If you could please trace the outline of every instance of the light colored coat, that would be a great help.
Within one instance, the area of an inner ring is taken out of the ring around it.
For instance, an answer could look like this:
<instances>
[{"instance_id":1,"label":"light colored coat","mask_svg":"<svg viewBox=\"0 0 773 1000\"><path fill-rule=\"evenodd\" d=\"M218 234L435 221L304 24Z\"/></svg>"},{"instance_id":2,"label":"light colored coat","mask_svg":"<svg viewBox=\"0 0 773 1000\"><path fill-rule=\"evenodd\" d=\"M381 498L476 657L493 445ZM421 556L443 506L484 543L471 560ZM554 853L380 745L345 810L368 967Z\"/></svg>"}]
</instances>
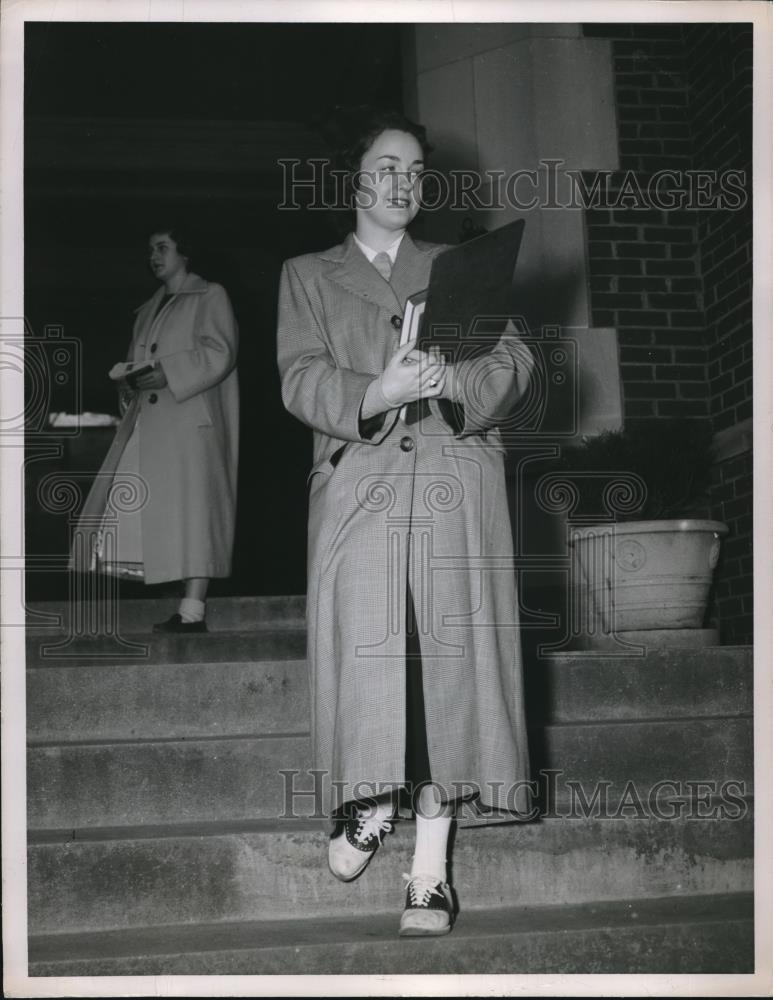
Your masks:
<instances>
[{"instance_id":1,"label":"light colored coat","mask_svg":"<svg viewBox=\"0 0 773 1000\"><path fill-rule=\"evenodd\" d=\"M486 807L527 809L523 791L507 794L529 776L512 543L501 438L494 425L506 415L526 387L533 359L517 337L504 335L488 356L457 365L466 423L457 436L435 400L430 415L408 427L392 409L376 431L362 426L358 413L368 385L383 369L400 342L394 317L402 315L407 296L427 286L432 258L445 247L413 241L405 234L388 284L349 237L342 246L286 261L281 275L278 324L278 361L287 410L314 429L314 463L310 475L308 542L308 654L310 666L314 767L322 771L323 804L329 814L345 802L403 784L405 749L405 592L409 580L420 624L428 745L433 779L452 795L472 785Z\"/></svg>"},{"instance_id":2,"label":"light colored coat","mask_svg":"<svg viewBox=\"0 0 773 1000\"><path fill-rule=\"evenodd\" d=\"M190 273L179 291L154 315L165 291L163 286L137 310L128 360L139 361L151 356L159 361L168 383L164 388L138 391L123 417L111 447L84 506L81 520L103 513L111 483L129 437L139 420L139 474L147 486L147 501L141 511L145 583L150 584L193 577L224 577L230 574L235 521L238 460L239 406L236 366L238 330L229 299L223 287ZM72 551L75 568L88 569L91 553Z\"/></svg>"}]
</instances>

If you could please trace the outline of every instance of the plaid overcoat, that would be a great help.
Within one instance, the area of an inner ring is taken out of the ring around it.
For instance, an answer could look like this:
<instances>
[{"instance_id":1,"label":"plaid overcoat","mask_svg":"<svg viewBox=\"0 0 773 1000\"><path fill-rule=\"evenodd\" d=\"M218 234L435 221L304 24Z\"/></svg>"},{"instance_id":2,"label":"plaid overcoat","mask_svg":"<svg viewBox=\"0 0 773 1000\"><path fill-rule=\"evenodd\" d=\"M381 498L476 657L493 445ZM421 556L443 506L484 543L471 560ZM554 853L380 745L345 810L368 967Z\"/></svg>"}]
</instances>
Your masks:
<instances>
[{"instance_id":1,"label":"plaid overcoat","mask_svg":"<svg viewBox=\"0 0 773 1000\"><path fill-rule=\"evenodd\" d=\"M329 816L343 804L403 784L405 778L406 584L409 580L420 628L428 747L433 778L450 797L472 795L482 807L525 811L528 764L511 531L500 433L496 428L525 389L533 359L518 337L505 334L487 356L457 366L466 422L458 434L435 399L423 419L406 425L395 408L381 418L361 421L360 407L368 385L383 370L399 343L399 322L408 295L427 287L432 258L445 247L414 241L405 234L388 283L367 260L350 235L341 246L286 261L281 274L278 321L278 361L285 407L314 431L313 466L310 473L307 613L314 767L322 772L323 806Z\"/></svg>"}]
</instances>

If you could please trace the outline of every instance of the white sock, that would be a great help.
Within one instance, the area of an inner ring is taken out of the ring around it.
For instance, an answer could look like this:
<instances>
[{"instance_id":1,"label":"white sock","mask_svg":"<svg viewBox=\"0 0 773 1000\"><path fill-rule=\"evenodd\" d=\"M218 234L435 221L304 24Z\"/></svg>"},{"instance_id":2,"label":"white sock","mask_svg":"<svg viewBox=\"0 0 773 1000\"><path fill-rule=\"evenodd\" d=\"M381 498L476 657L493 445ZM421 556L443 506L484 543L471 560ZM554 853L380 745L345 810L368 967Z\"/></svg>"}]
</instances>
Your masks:
<instances>
[{"instance_id":1,"label":"white sock","mask_svg":"<svg viewBox=\"0 0 773 1000\"><path fill-rule=\"evenodd\" d=\"M431 875L442 882L446 882L446 860L448 840L452 818L450 806L441 804L434 787L426 785L420 792L416 808L416 842L411 875L422 874Z\"/></svg>"},{"instance_id":2,"label":"white sock","mask_svg":"<svg viewBox=\"0 0 773 1000\"><path fill-rule=\"evenodd\" d=\"M205 617L206 603L197 599L188 598L181 599L178 611L184 623L190 623L203 621Z\"/></svg>"}]
</instances>

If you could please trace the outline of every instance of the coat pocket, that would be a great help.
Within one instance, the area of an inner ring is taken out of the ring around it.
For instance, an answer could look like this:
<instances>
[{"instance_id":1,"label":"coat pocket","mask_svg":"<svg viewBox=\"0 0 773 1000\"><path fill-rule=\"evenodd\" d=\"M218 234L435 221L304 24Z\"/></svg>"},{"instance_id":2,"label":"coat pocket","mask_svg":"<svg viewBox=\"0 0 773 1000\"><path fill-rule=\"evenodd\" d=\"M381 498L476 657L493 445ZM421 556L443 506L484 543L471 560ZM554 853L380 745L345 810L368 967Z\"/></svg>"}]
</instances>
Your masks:
<instances>
[{"instance_id":1,"label":"coat pocket","mask_svg":"<svg viewBox=\"0 0 773 1000\"><path fill-rule=\"evenodd\" d=\"M342 445L330 456L329 460L330 464L333 469L337 466L344 452L346 445Z\"/></svg>"},{"instance_id":2,"label":"coat pocket","mask_svg":"<svg viewBox=\"0 0 773 1000\"><path fill-rule=\"evenodd\" d=\"M346 448L346 444L339 447L331 456L321 460L313 466L307 477L307 485L311 483L313 477L319 474L326 478L330 475L338 464Z\"/></svg>"},{"instance_id":3,"label":"coat pocket","mask_svg":"<svg viewBox=\"0 0 773 1000\"><path fill-rule=\"evenodd\" d=\"M214 423L211 409L206 398L206 394L202 392L190 397L183 405L189 406L191 417L196 426L201 426L212 427Z\"/></svg>"}]
</instances>

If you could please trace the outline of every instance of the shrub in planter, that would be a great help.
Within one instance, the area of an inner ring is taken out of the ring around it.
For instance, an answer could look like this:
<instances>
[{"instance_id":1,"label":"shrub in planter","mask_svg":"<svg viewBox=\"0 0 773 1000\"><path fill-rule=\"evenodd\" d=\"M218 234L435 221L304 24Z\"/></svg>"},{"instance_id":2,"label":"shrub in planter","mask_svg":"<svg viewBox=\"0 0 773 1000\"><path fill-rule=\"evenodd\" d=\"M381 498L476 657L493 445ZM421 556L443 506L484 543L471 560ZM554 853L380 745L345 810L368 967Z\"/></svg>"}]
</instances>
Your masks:
<instances>
[{"instance_id":1,"label":"shrub in planter","mask_svg":"<svg viewBox=\"0 0 773 1000\"><path fill-rule=\"evenodd\" d=\"M580 585L585 588L599 626L604 633L660 629L702 628L713 572L719 556L720 540L728 531L725 524L707 519L712 458L712 435L709 427L702 422L655 419L584 440L579 447L566 449L559 463L560 472L573 482L578 495L570 539ZM628 484L617 504L610 504L610 486L616 481Z\"/></svg>"},{"instance_id":2,"label":"shrub in planter","mask_svg":"<svg viewBox=\"0 0 773 1000\"><path fill-rule=\"evenodd\" d=\"M622 430L604 432L594 437L585 438L579 446L564 449L558 465L560 471L580 474L576 481L579 492L579 503L573 514L581 516L595 516L604 512L603 492L616 475L624 474L636 476L642 483L641 503L613 512L616 521L669 519L706 516L709 509L709 487L713 457L711 429L705 421L654 419L634 424Z\"/></svg>"}]
</instances>

